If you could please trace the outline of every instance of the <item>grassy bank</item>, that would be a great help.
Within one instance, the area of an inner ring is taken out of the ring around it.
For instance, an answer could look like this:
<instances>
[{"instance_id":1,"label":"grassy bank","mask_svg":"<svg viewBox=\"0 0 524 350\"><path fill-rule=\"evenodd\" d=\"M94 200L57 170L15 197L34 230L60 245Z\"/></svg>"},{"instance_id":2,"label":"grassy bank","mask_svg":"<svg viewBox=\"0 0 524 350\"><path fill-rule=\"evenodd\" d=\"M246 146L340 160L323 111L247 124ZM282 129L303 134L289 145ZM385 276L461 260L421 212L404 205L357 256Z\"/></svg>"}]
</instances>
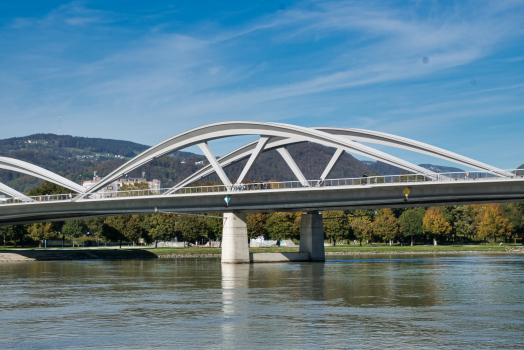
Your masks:
<instances>
[{"instance_id":1,"label":"grassy bank","mask_svg":"<svg viewBox=\"0 0 524 350\"><path fill-rule=\"evenodd\" d=\"M335 247L325 246L325 252L389 252L387 251L396 252L432 252L436 251L441 252L481 251L492 252L504 252L506 247L514 245L450 245L428 246L421 245L413 246L398 246L376 245L365 245L361 246L347 245L339 245ZM148 249L146 250L157 255L168 254L221 254L221 248L157 248L155 249ZM291 248L289 247L274 247L270 248L249 248L250 253L288 252L298 252L298 247ZM514 247L521 247L521 245L517 245Z\"/></svg>"},{"instance_id":2,"label":"grassy bank","mask_svg":"<svg viewBox=\"0 0 524 350\"><path fill-rule=\"evenodd\" d=\"M498 252L496 251L504 252L506 247L507 246L492 245L452 245L426 246L420 245L418 246L347 246L325 247L325 252L389 252L387 251L396 252L437 252L448 252L471 251L485 251Z\"/></svg>"}]
</instances>

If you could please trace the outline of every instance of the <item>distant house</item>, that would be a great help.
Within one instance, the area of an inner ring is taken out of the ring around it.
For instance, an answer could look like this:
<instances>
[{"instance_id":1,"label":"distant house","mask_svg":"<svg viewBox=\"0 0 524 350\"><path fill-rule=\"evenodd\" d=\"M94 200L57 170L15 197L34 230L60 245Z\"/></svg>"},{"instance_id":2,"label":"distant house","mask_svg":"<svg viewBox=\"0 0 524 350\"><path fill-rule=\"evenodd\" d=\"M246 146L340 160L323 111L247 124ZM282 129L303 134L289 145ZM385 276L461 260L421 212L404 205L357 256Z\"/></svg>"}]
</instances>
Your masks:
<instances>
[{"instance_id":1,"label":"distant house","mask_svg":"<svg viewBox=\"0 0 524 350\"><path fill-rule=\"evenodd\" d=\"M115 181L109 185L98 191L99 192L114 192L118 191L118 188L125 184L142 183L148 183L149 189L154 190L160 190L161 186L161 181L157 179L153 179L148 181L144 178L122 178ZM87 189L88 189L94 185L98 182L102 180L102 178L98 176L94 176L92 180L83 181L82 186Z\"/></svg>"},{"instance_id":2,"label":"distant house","mask_svg":"<svg viewBox=\"0 0 524 350\"><path fill-rule=\"evenodd\" d=\"M181 164L185 164L186 163L185 159L182 159L181 162Z\"/></svg>"},{"instance_id":3,"label":"distant house","mask_svg":"<svg viewBox=\"0 0 524 350\"><path fill-rule=\"evenodd\" d=\"M195 162L195 165L204 165L204 161L197 161L199 162Z\"/></svg>"}]
</instances>

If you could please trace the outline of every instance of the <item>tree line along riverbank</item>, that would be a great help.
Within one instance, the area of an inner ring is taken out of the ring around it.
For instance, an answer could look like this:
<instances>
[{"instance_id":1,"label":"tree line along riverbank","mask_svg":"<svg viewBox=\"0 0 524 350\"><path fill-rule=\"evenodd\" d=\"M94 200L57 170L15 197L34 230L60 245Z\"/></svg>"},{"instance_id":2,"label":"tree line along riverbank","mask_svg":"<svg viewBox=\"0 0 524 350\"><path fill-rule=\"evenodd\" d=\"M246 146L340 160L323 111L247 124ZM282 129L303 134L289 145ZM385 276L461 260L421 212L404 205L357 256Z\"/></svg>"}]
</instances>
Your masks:
<instances>
[{"instance_id":1,"label":"tree line along riverbank","mask_svg":"<svg viewBox=\"0 0 524 350\"><path fill-rule=\"evenodd\" d=\"M127 259L186 258L219 258L221 254L221 248L167 248L145 249L136 248L110 249L87 249L79 248L73 249L69 248L41 249L6 249L0 250L0 262L80 260L91 260L106 259L110 260ZM332 255L394 254L463 254L494 253L503 254L507 253L514 254L524 254L524 248L516 245L504 246L480 245L426 246L379 246L373 247L343 246L325 247L327 259ZM296 252L299 248L275 248L250 248L250 253L271 252Z\"/></svg>"}]
</instances>

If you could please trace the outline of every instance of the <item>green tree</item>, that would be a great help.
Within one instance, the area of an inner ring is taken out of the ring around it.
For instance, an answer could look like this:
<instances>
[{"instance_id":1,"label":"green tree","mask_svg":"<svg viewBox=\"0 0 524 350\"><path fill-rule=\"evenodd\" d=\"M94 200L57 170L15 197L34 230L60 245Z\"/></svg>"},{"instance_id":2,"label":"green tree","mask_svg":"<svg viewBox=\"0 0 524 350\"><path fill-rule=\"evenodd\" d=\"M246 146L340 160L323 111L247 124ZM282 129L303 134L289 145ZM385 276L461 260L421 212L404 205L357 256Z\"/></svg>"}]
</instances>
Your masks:
<instances>
[{"instance_id":1,"label":"green tree","mask_svg":"<svg viewBox=\"0 0 524 350\"><path fill-rule=\"evenodd\" d=\"M266 222L268 218L268 215L263 213L247 213L246 216L247 228L248 234L248 238L256 238L260 236L268 237L268 233L266 229Z\"/></svg>"},{"instance_id":2,"label":"green tree","mask_svg":"<svg viewBox=\"0 0 524 350\"><path fill-rule=\"evenodd\" d=\"M498 204L488 204L481 214L481 219L479 224L477 228L477 232L478 236L484 239L491 239L494 244L497 237L502 236L510 236L512 231L512 225L508 218L506 217L503 209L501 205L497 203Z\"/></svg>"},{"instance_id":3,"label":"green tree","mask_svg":"<svg viewBox=\"0 0 524 350\"><path fill-rule=\"evenodd\" d=\"M509 203L503 206L506 212L506 216L510 221L512 225L513 234L521 238L523 246L524 244L524 203L521 202L517 203Z\"/></svg>"},{"instance_id":4,"label":"green tree","mask_svg":"<svg viewBox=\"0 0 524 350\"><path fill-rule=\"evenodd\" d=\"M103 239L107 242L120 242L120 249L121 247L121 243L125 238L125 236L112 224L115 224L114 219L106 218L102 227L102 235Z\"/></svg>"},{"instance_id":5,"label":"green tree","mask_svg":"<svg viewBox=\"0 0 524 350\"><path fill-rule=\"evenodd\" d=\"M412 247L415 243L415 239L423 234L423 220L426 210L423 208L413 208L405 211L401 214L399 218L399 222L402 228L403 235L406 237L410 237L411 245Z\"/></svg>"},{"instance_id":6,"label":"green tree","mask_svg":"<svg viewBox=\"0 0 524 350\"><path fill-rule=\"evenodd\" d=\"M21 245L23 248L23 238L28 234L27 227L26 225L17 225L15 226L0 226L0 234L3 235L4 243L4 248L6 245L6 241L11 240L15 241L15 248L17 240Z\"/></svg>"},{"instance_id":7,"label":"green tree","mask_svg":"<svg viewBox=\"0 0 524 350\"><path fill-rule=\"evenodd\" d=\"M372 224L372 228L376 236L381 236L384 241L389 241L390 247L392 243L392 240L398 237L401 232L401 228L399 224L398 220L391 209L388 208L379 210Z\"/></svg>"},{"instance_id":8,"label":"green tree","mask_svg":"<svg viewBox=\"0 0 524 350\"><path fill-rule=\"evenodd\" d=\"M459 235L463 237L462 239L464 243L470 236L474 234L475 230L475 226L474 219L471 215L470 209L468 210L467 206L456 206L453 225L452 224L455 235Z\"/></svg>"},{"instance_id":9,"label":"green tree","mask_svg":"<svg viewBox=\"0 0 524 350\"><path fill-rule=\"evenodd\" d=\"M57 194L64 194L71 193L71 190L68 189L58 185L51 182L45 181L42 185L35 187L37 188L32 189L28 192L28 196L50 195Z\"/></svg>"},{"instance_id":10,"label":"green tree","mask_svg":"<svg viewBox=\"0 0 524 350\"><path fill-rule=\"evenodd\" d=\"M147 216L143 222L142 227L150 236L155 242L155 249L157 246L157 241L160 240L165 241L169 241L177 235L177 229L176 227L177 219L176 215L172 214L153 214Z\"/></svg>"},{"instance_id":11,"label":"green tree","mask_svg":"<svg viewBox=\"0 0 524 350\"><path fill-rule=\"evenodd\" d=\"M1 236L2 234L4 243L3 242L4 249L6 246L6 242L11 236L11 226L0 226L0 234Z\"/></svg>"},{"instance_id":12,"label":"green tree","mask_svg":"<svg viewBox=\"0 0 524 350\"><path fill-rule=\"evenodd\" d=\"M13 226L1 226L0 228L0 232L4 237L4 248L6 245L6 240L9 239L14 241L15 243L15 248L17 245L17 241L23 248L23 241L24 237L28 234L27 227L26 225L17 225Z\"/></svg>"},{"instance_id":13,"label":"green tree","mask_svg":"<svg viewBox=\"0 0 524 350\"><path fill-rule=\"evenodd\" d=\"M214 217L218 217L216 219L209 217L205 218L205 221L207 229L207 238L211 240L221 240L222 236L223 226L223 214L207 214ZM248 229L249 231L249 227L248 225Z\"/></svg>"},{"instance_id":14,"label":"green tree","mask_svg":"<svg viewBox=\"0 0 524 350\"><path fill-rule=\"evenodd\" d=\"M88 230L87 226L83 220L69 220L71 221L66 221L63 227L62 226L62 231L65 236L69 237L69 238L72 242L74 238L78 238L86 234Z\"/></svg>"},{"instance_id":15,"label":"green tree","mask_svg":"<svg viewBox=\"0 0 524 350\"><path fill-rule=\"evenodd\" d=\"M279 245L281 240L288 238L293 239L298 239L300 236L301 216L301 212L277 212L269 214L266 223L266 229L270 238L277 241Z\"/></svg>"},{"instance_id":16,"label":"green tree","mask_svg":"<svg viewBox=\"0 0 524 350\"><path fill-rule=\"evenodd\" d=\"M144 231L142 225L144 219L144 215L120 215L106 218L105 223L106 225L110 226L113 230L105 228L106 233L113 239L117 238L120 243L125 239L130 241L134 243L138 243L139 238L142 237ZM120 234L115 234L114 229Z\"/></svg>"},{"instance_id":17,"label":"green tree","mask_svg":"<svg viewBox=\"0 0 524 350\"><path fill-rule=\"evenodd\" d=\"M470 234L471 226L467 223L471 218L467 210L466 206L455 205L453 206L445 206L441 207L442 212L445 219L450 224L452 229L450 233L453 237L453 241L456 242L457 240L457 235Z\"/></svg>"},{"instance_id":18,"label":"green tree","mask_svg":"<svg viewBox=\"0 0 524 350\"><path fill-rule=\"evenodd\" d=\"M445 219L439 207L430 207L426 213L423 219L423 229L425 234L430 234L433 238L433 244L437 246L437 238L445 236L451 232L451 227L449 223Z\"/></svg>"},{"instance_id":19,"label":"green tree","mask_svg":"<svg viewBox=\"0 0 524 350\"><path fill-rule=\"evenodd\" d=\"M17 240L23 248L23 241L24 237L28 234L27 227L26 225L15 225L17 226L13 226L13 232L12 236L16 243ZM16 248L16 244L15 242L15 246Z\"/></svg>"},{"instance_id":20,"label":"green tree","mask_svg":"<svg viewBox=\"0 0 524 350\"><path fill-rule=\"evenodd\" d=\"M326 237L333 241L334 246L336 246L337 241L341 241L344 239L349 237L350 232L350 228L347 217L343 211L323 211L323 227Z\"/></svg>"},{"instance_id":21,"label":"green tree","mask_svg":"<svg viewBox=\"0 0 524 350\"><path fill-rule=\"evenodd\" d=\"M202 237L207 237L207 227L206 222L203 217L194 216L186 215L179 215L177 218L177 228L181 233L183 240L189 242L195 242Z\"/></svg>"},{"instance_id":22,"label":"green tree","mask_svg":"<svg viewBox=\"0 0 524 350\"><path fill-rule=\"evenodd\" d=\"M105 218L94 218L92 219L84 219L84 223L85 223L91 235L96 238L97 242L103 237L104 237L104 224Z\"/></svg>"}]
</instances>

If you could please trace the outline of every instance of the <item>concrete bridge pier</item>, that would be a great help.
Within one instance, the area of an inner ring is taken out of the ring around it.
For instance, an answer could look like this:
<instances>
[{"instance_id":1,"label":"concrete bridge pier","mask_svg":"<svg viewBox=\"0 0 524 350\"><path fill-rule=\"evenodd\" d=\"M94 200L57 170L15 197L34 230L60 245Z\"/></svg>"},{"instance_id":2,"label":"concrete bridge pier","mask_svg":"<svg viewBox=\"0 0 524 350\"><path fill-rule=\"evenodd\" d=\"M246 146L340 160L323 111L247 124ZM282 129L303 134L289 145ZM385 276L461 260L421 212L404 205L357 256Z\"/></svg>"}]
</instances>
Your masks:
<instances>
[{"instance_id":1,"label":"concrete bridge pier","mask_svg":"<svg viewBox=\"0 0 524 350\"><path fill-rule=\"evenodd\" d=\"M324 238L322 213L314 211L302 214L301 222L300 243L299 253L309 253L310 261L317 261L321 262L325 261Z\"/></svg>"},{"instance_id":2,"label":"concrete bridge pier","mask_svg":"<svg viewBox=\"0 0 524 350\"><path fill-rule=\"evenodd\" d=\"M249 263L250 261L248 241L246 217L246 213L223 213L223 220L222 251L221 260L222 263Z\"/></svg>"}]
</instances>

